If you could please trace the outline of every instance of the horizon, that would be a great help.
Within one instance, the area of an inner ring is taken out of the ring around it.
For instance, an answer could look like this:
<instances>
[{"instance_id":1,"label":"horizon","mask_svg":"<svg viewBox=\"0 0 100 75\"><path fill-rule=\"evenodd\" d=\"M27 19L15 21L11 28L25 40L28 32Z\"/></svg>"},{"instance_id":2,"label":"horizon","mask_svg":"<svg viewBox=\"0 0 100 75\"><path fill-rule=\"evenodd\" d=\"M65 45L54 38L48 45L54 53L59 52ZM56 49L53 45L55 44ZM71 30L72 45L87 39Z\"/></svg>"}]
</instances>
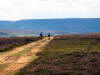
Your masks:
<instances>
[{"instance_id":1,"label":"horizon","mask_svg":"<svg viewBox=\"0 0 100 75\"><path fill-rule=\"evenodd\" d=\"M100 19L100 18L28 18L24 19L14 20L0 20L1 21L13 21L11 22L15 21L28 20L49 20L62 19Z\"/></svg>"}]
</instances>

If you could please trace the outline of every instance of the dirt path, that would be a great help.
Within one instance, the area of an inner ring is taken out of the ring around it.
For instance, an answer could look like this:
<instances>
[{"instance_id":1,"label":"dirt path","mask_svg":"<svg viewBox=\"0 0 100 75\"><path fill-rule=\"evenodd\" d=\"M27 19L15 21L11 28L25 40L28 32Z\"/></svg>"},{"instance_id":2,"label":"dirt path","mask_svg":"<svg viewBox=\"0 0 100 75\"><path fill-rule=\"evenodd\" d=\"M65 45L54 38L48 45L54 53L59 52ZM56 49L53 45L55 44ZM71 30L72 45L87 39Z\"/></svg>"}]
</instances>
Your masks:
<instances>
[{"instance_id":1,"label":"dirt path","mask_svg":"<svg viewBox=\"0 0 100 75\"><path fill-rule=\"evenodd\" d=\"M41 40L31 43L27 45L21 46L23 47L16 48L11 51L7 53L3 54L0 55L0 64L8 64L1 70L0 71L0 75L9 75L15 71L21 69L22 68L30 62L32 61L30 60L33 60L39 57L35 55L35 54L39 52L51 41L54 37L51 37L51 40L49 41L47 37L45 38L41 41Z\"/></svg>"}]
</instances>

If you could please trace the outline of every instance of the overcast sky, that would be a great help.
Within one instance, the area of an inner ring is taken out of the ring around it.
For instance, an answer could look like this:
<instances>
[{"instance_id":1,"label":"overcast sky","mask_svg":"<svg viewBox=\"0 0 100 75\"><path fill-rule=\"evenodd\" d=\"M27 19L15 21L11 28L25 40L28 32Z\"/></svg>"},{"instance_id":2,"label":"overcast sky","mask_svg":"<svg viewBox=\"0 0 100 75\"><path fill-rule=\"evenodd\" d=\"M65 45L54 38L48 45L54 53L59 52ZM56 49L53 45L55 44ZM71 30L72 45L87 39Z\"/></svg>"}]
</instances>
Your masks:
<instances>
[{"instance_id":1,"label":"overcast sky","mask_svg":"<svg viewBox=\"0 0 100 75\"><path fill-rule=\"evenodd\" d=\"M42 19L49 18L100 18L100 0L0 0L0 20L13 20L28 19L40 19L44 18Z\"/></svg>"}]
</instances>

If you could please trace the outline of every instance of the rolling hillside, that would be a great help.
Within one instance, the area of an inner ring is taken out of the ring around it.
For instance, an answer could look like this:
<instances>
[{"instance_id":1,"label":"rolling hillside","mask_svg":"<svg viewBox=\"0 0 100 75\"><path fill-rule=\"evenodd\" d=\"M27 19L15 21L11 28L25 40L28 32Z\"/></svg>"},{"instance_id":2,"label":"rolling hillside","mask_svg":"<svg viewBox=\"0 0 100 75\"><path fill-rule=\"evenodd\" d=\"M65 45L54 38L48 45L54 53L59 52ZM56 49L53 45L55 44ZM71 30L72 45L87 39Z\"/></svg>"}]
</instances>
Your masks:
<instances>
[{"instance_id":1,"label":"rolling hillside","mask_svg":"<svg viewBox=\"0 0 100 75\"><path fill-rule=\"evenodd\" d=\"M0 37L5 37L9 36L9 34L2 32L0 32Z\"/></svg>"},{"instance_id":2,"label":"rolling hillside","mask_svg":"<svg viewBox=\"0 0 100 75\"><path fill-rule=\"evenodd\" d=\"M63 34L63 32L65 33L66 31L66 35L68 33L87 33L96 32L100 32L100 18L82 18L84 19L80 18L72 18L68 19L29 19L25 20L13 21L0 21L0 30L6 30L4 31L10 30L23 31L23 30L27 32L28 32L30 29L32 34L33 31L38 32L45 31L43 32L49 31L53 31L51 32L56 31L57 33L59 32Z\"/></svg>"}]
</instances>

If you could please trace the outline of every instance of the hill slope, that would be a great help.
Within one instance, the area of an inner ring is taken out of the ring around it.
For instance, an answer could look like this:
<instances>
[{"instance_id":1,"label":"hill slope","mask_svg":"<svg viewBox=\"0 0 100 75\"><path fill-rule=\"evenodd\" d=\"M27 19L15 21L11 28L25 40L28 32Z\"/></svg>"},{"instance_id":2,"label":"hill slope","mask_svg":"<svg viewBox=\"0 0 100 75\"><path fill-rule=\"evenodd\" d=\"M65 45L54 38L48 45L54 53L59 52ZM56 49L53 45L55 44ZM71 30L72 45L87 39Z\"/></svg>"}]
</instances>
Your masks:
<instances>
[{"instance_id":1,"label":"hill slope","mask_svg":"<svg viewBox=\"0 0 100 75\"><path fill-rule=\"evenodd\" d=\"M41 31L63 31L72 33L75 32L83 33L94 32L100 32L100 18L89 18L91 19L87 18L82 18L84 19L80 18L71 18L69 19L31 19L27 20L13 21L15 22L9 21L0 21L0 30L24 30L28 31L26 30Z\"/></svg>"},{"instance_id":2,"label":"hill slope","mask_svg":"<svg viewBox=\"0 0 100 75\"><path fill-rule=\"evenodd\" d=\"M6 37L10 35L8 33L0 32L0 37Z\"/></svg>"}]
</instances>

